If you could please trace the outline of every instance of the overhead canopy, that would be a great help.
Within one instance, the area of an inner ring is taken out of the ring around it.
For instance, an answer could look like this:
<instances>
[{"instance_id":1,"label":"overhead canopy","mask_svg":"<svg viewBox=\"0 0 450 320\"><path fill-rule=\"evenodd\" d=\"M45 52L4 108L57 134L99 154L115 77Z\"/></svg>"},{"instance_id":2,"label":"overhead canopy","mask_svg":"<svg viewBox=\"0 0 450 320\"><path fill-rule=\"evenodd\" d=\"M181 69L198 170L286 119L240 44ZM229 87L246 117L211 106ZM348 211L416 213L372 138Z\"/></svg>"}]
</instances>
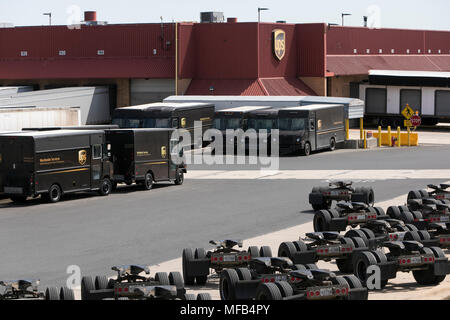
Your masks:
<instances>
[{"instance_id":1,"label":"overhead canopy","mask_svg":"<svg viewBox=\"0 0 450 320\"><path fill-rule=\"evenodd\" d=\"M419 86L442 87L450 87L450 72L440 72L418 71L407 71L385 70L369 70L369 83L376 85L385 85L408 86Z\"/></svg>"}]
</instances>

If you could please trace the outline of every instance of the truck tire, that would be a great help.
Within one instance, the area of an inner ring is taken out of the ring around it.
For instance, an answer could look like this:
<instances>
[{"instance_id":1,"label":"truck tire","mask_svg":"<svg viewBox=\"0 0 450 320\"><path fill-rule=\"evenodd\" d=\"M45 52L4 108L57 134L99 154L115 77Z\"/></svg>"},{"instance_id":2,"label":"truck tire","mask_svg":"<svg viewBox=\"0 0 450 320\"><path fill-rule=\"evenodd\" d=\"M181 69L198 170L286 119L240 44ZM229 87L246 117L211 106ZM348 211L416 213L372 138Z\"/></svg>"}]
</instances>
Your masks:
<instances>
[{"instance_id":1,"label":"truck tire","mask_svg":"<svg viewBox=\"0 0 450 320\"><path fill-rule=\"evenodd\" d=\"M197 300L202 301L207 301L212 300L211 295L208 293L199 293L197 296Z\"/></svg>"},{"instance_id":2,"label":"truck tire","mask_svg":"<svg viewBox=\"0 0 450 320\"><path fill-rule=\"evenodd\" d=\"M220 296L222 300L236 300L236 284L239 280L238 272L234 269L226 269L224 270L223 270L220 277L219 288Z\"/></svg>"},{"instance_id":3,"label":"truck tire","mask_svg":"<svg viewBox=\"0 0 450 320\"><path fill-rule=\"evenodd\" d=\"M330 231L331 216L329 212L326 210L320 210L315 213L313 221L314 229L315 232Z\"/></svg>"},{"instance_id":4,"label":"truck tire","mask_svg":"<svg viewBox=\"0 0 450 320\"><path fill-rule=\"evenodd\" d=\"M95 290L95 286L93 278L90 276L83 276L81 282L81 299L84 300L89 300L91 291Z\"/></svg>"},{"instance_id":5,"label":"truck tire","mask_svg":"<svg viewBox=\"0 0 450 320\"><path fill-rule=\"evenodd\" d=\"M107 196L112 192L112 188L113 189L111 180L109 178L105 178L101 181L100 186L100 188L98 192L101 196Z\"/></svg>"},{"instance_id":6,"label":"truck tire","mask_svg":"<svg viewBox=\"0 0 450 320\"><path fill-rule=\"evenodd\" d=\"M400 220L404 221L405 223L410 224L414 222L414 217L412 213L410 212L401 212L400 216Z\"/></svg>"},{"instance_id":7,"label":"truck tire","mask_svg":"<svg viewBox=\"0 0 450 320\"><path fill-rule=\"evenodd\" d=\"M170 285L173 285L177 287L177 289L182 288L184 288L184 284L182 275L178 272L170 272L168 278L169 276L169 281Z\"/></svg>"},{"instance_id":8,"label":"truck tire","mask_svg":"<svg viewBox=\"0 0 450 320\"><path fill-rule=\"evenodd\" d=\"M60 296L57 288L55 287L48 287L45 292L45 300L60 300Z\"/></svg>"},{"instance_id":9,"label":"truck tire","mask_svg":"<svg viewBox=\"0 0 450 320\"><path fill-rule=\"evenodd\" d=\"M405 206L401 205L403 206L398 206L398 207L401 213L402 212L408 212L410 211L408 207L406 206Z\"/></svg>"},{"instance_id":10,"label":"truck tire","mask_svg":"<svg viewBox=\"0 0 450 320\"><path fill-rule=\"evenodd\" d=\"M304 242L300 240L296 241L293 242L293 243L297 250L297 251L301 252L305 252L309 250L305 242Z\"/></svg>"},{"instance_id":11,"label":"truck tire","mask_svg":"<svg viewBox=\"0 0 450 320\"><path fill-rule=\"evenodd\" d=\"M421 212L419 211L411 211L411 212L413 216L413 218L418 220L423 219L423 216Z\"/></svg>"},{"instance_id":12,"label":"truck tire","mask_svg":"<svg viewBox=\"0 0 450 320\"><path fill-rule=\"evenodd\" d=\"M51 203L55 203L59 201L60 201L62 193L60 186L56 184L53 184L50 188L48 194L48 198Z\"/></svg>"},{"instance_id":13,"label":"truck tire","mask_svg":"<svg viewBox=\"0 0 450 320\"><path fill-rule=\"evenodd\" d=\"M69 287L61 287L60 290L60 300L70 301L75 300L74 294L73 290L68 288Z\"/></svg>"},{"instance_id":14,"label":"truck tire","mask_svg":"<svg viewBox=\"0 0 450 320\"><path fill-rule=\"evenodd\" d=\"M206 250L203 248L196 248L195 253L195 259L202 259L206 258ZM205 285L207 281L207 275L203 275L201 276L197 276L195 277L197 285Z\"/></svg>"},{"instance_id":15,"label":"truck tire","mask_svg":"<svg viewBox=\"0 0 450 320\"><path fill-rule=\"evenodd\" d=\"M373 206L375 202L375 198L373 189L369 187L363 187L362 189L363 193L365 196L365 203L368 205Z\"/></svg>"},{"instance_id":16,"label":"truck tire","mask_svg":"<svg viewBox=\"0 0 450 320\"><path fill-rule=\"evenodd\" d=\"M413 271L414 278L418 284L423 285L437 285L445 279L445 275L438 276L434 274L434 268L431 264L427 269L423 270L417 270ZM433 254L435 258L441 258L446 257L441 248L437 247L432 247L428 248L424 247L426 248L422 248L423 252L429 254Z\"/></svg>"},{"instance_id":17,"label":"truck tire","mask_svg":"<svg viewBox=\"0 0 450 320\"><path fill-rule=\"evenodd\" d=\"M195 300L196 300L196 298L195 294L190 294L186 293L184 296L184 300L188 301Z\"/></svg>"},{"instance_id":18,"label":"truck tire","mask_svg":"<svg viewBox=\"0 0 450 320\"><path fill-rule=\"evenodd\" d=\"M301 154L304 156L309 156L311 153L311 146L309 142L306 142L304 148L302 150Z\"/></svg>"},{"instance_id":19,"label":"truck tire","mask_svg":"<svg viewBox=\"0 0 450 320\"><path fill-rule=\"evenodd\" d=\"M175 185L182 185L184 181L184 173L179 169L178 168L176 175L175 181Z\"/></svg>"},{"instance_id":20,"label":"truck tire","mask_svg":"<svg viewBox=\"0 0 450 320\"><path fill-rule=\"evenodd\" d=\"M347 281L346 279L341 276L337 276L331 279L333 284L338 285L343 285L350 288L350 286ZM339 297L340 300L348 300L349 297L347 296L343 296L345 297Z\"/></svg>"},{"instance_id":21,"label":"truck tire","mask_svg":"<svg viewBox=\"0 0 450 320\"><path fill-rule=\"evenodd\" d=\"M278 257L286 257L292 260L292 259L294 255L297 251L297 249L293 243L294 242L284 242L280 244L278 251Z\"/></svg>"},{"instance_id":22,"label":"truck tire","mask_svg":"<svg viewBox=\"0 0 450 320\"><path fill-rule=\"evenodd\" d=\"M293 289L291 285L286 281L277 281L279 282L275 282L275 284L278 288L283 298L289 297L293 295Z\"/></svg>"},{"instance_id":23,"label":"truck tire","mask_svg":"<svg viewBox=\"0 0 450 320\"><path fill-rule=\"evenodd\" d=\"M336 148L336 142L335 138L331 138L330 141L330 148L329 146L330 151L334 151Z\"/></svg>"},{"instance_id":24,"label":"truck tire","mask_svg":"<svg viewBox=\"0 0 450 320\"><path fill-rule=\"evenodd\" d=\"M146 174L144 180L142 184L144 190L151 190L153 186L153 175L149 172L147 173Z\"/></svg>"},{"instance_id":25,"label":"truck tire","mask_svg":"<svg viewBox=\"0 0 450 320\"><path fill-rule=\"evenodd\" d=\"M260 257L272 257L272 252L270 247L268 246L263 246L261 247L260 248Z\"/></svg>"},{"instance_id":26,"label":"truck tire","mask_svg":"<svg viewBox=\"0 0 450 320\"><path fill-rule=\"evenodd\" d=\"M248 280L252 280L252 276L250 270L247 268L239 268L235 269L238 275L239 279L240 280L244 280L244 281Z\"/></svg>"},{"instance_id":27,"label":"truck tire","mask_svg":"<svg viewBox=\"0 0 450 320\"><path fill-rule=\"evenodd\" d=\"M401 220L401 213L398 207L396 206L389 206L387 210L387 214L390 218L394 219Z\"/></svg>"},{"instance_id":28,"label":"truck tire","mask_svg":"<svg viewBox=\"0 0 450 320\"><path fill-rule=\"evenodd\" d=\"M255 300L282 300L282 295L278 287L275 283L262 283L257 287Z\"/></svg>"},{"instance_id":29,"label":"truck tire","mask_svg":"<svg viewBox=\"0 0 450 320\"><path fill-rule=\"evenodd\" d=\"M351 229L345 233L344 237L351 238L359 238L363 240L366 247L369 245L369 239L365 233L360 229Z\"/></svg>"},{"instance_id":30,"label":"truck tire","mask_svg":"<svg viewBox=\"0 0 450 320\"><path fill-rule=\"evenodd\" d=\"M374 209L376 212L378 217L382 217L387 215L386 214L383 208L379 207L374 207Z\"/></svg>"},{"instance_id":31,"label":"truck tire","mask_svg":"<svg viewBox=\"0 0 450 320\"><path fill-rule=\"evenodd\" d=\"M367 251L363 251L358 254L354 260L354 266L353 264L354 272L355 274L364 286L366 286L367 276L367 268L372 265L376 265L377 261L375 257L372 252Z\"/></svg>"},{"instance_id":32,"label":"truck tire","mask_svg":"<svg viewBox=\"0 0 450 320\"><path fill-rule=\"evenodd\" d=\"M170 285L170 281L167 273L165 272L158 272L156 273L155 274L155 281L159 283L161 285Z\"/></svg>"},{"instance_id":33,"label":"truck tire","mask_svg":"<svg viewBox=\"0 0 450 320\"><path fill-rule=\"evenodd\" d=\"M184 250L183 248L182 259L182 264L183 276L185 285L194 285L195 280L195 276L188 276L190 268L190 262L194 260L194 250L191 248L185 248Z\"/></svg>"},{"instance_id":34,"label":"truck tire","mask_svg":"<svg viewBox=\"0 0 450 320\"><path fill-rule=\"evenodd\" d=\"M255 258L259 257L259 248L256 246L250 246L247 251L248 251L249 255L250 253L251 258Z\"/></svg>"},{"instance_id":35,"label":"truck tire","mask_svg":"<svg viewBox=\"0 0 450 320\"><path fill-rule=\"evenodd\" d=\"M352 262L350 258L347 258L343 259L336 259L336 264L340 272L345 274L354 272L353 271L353 267Z\"/></svg>"},{"instance_id":36,"label":"truck tire","mask_svg":"<svg viewBox=\"0 0 450 320\"><path fill-rule=\"evenodd\" d=\"M408 193L407 200L416 199L422 199L422 197L419 191L413 190Z\"/></svg>"},{"instance_id":37,"label":"truck tire","mask_svg":"<svg viewBox=\"0 0 450 320\"><path fill-rule=\"evenodd\" d=\"M100 290L107 289L108 287L108 280L106 276L96 276L95 279L95 288L96 290Z\"/></svg>"},{"instance_id":38,"label":"truck tire","mask_svg":"<svg viewBox=\"0 0 450 320\"><path fill-rule=\"evenodd\" d=\"M429 193L425 190L423 189L418 191L422 198L429 198Z\"/></svg>"}]
</instances>

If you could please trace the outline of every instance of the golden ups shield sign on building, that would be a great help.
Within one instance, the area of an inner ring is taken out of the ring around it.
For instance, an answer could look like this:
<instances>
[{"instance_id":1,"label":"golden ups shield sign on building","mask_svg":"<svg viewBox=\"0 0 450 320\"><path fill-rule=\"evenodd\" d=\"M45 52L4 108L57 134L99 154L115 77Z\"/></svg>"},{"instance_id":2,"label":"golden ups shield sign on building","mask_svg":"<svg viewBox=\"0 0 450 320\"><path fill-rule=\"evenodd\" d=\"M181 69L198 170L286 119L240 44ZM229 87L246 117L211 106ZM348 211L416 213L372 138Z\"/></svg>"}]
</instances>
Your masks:
<instances>
[{"instance_id":1,"label":"golden ups shield sign on building","mask_svg":"<svg viewBox=\"0 0 450 320\"><path fill-rule=\"evenodd\" d=\"M285 31L284 31L280 29L277 29L272 31L272 40L273 52L277 60L281 60L284 56L285 55L286 41L286 36Z\"/></svg>"}]
</instances>

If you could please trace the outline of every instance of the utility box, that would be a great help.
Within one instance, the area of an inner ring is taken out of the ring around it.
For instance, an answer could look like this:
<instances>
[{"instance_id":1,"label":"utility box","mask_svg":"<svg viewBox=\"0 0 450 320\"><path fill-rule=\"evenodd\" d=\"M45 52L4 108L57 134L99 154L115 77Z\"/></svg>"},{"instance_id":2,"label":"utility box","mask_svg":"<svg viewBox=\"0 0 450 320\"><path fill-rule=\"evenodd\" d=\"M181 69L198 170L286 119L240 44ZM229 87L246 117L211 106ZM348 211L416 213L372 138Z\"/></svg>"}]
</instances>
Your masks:
<instances>
[{"instance_id":1,"label":"utility box","mask_svg":"<svg viewBox=\"0 0 450 320\"><path fill-rule=\"evenodd\" d=\"M224 21L224 16L223 12L201 12L200 15L200 19L201 23L223 23Z\"/></svg>"}]
</instances>

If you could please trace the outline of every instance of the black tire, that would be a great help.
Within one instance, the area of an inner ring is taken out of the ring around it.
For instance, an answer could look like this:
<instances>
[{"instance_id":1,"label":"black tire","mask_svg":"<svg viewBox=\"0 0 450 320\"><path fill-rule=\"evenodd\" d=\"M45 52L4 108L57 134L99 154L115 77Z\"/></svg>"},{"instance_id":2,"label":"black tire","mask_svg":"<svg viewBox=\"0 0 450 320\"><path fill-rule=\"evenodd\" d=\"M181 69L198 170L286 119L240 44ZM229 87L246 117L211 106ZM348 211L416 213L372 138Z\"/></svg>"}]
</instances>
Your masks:
<instances>
[{"instance_id":1,"label":"black tire","mask_svg":"<svg viewBox=\"0 0 450 320\"><path fill-rule=\"evenodd\" d=\"M369 245L369 240L366 234L362 230L358 229L351 229L345 233L344 237L351 238L359 238L363 240L366 247L367 246Z\"/></svg>"},{"instance_id":2,"label":"black tire","mask_svg":"<svg viewBox=\"0 0 450 320\"><path fill-rule=\"evenodd\" d=\"M315 213L313 221L314 229L315 232L330 231L331 216L329 212L326 210L320 210Z\"/></svg>"},{"instance_id":3,"label":"black tire","mask_svg":"<svg viewBox=\"0 0 450 320\"><path fill-rule=\"evenodd\" d=\"M167 273L165 272L158 272L156 273L155 274L155 281L156 281L161 285L170 285L170 281Z\"/></svg>"},{"instance_id":4,"label":"black tire","mask_svg":"<svg viewBox=\"0 0 450 320\"><path fill-rule=\"evenodd\" d=\"M81 282L81 300L89 300L90 294L91 291L95 290L95 284L93 278L90 276L83 276Z\"/></svg>"},{"instance_id":5,"label":"black tire","mask_svg":"<svg viewBox=\"0 0 450 320\"><path fill-rule=\"evenodd\" d=\"M61 287L60 292L60 300L70 301L75 300L74 291L66 287Z\"/></svg>"},{"instance_id":6,"label":"black tire","mask_svg":"<svg viewBox=\"0 0 450 320\"><path fill-rule=\"evenodd\" d=\"M220 296L222 300L236 300L236 284L239 280L238 272L234 269L226 269L222 271L220 278L219 288Z\"/></svg>"},{"instance_id":7,"label":"black tire","mask_svg":"<svg viewBox=\"0 0 450 320\"><path fill-rule=\"evenodd\" d=\"M368 248L368 246L366 242L362 238L358 237L353 237L355 238L351 238L352 242L354 243L354 247L357 248Z\"/></svg>"},{"instance_id":8,"label":"black tire","mask_svg":"<svg viewBox=\"0 0 450 320\"><path fill-rule=\"evenodd\" d=\"M195 259L202 259L206 258L206 250L203 248L196 248L195 253ZM207 281L207 275L203 275L201 276L197 276L195 277L197 285L205 285Z\"/></svg>"},{"instance_id":9,"label":"black tire","mask_svg":"<svg viewBox=\"0 0 450 320\"><path fill-rule=\"evenodd\" d=\"M406 223L410 224L414 222L414 217L412 213L410 212L401 212L400 216L401 218L400 220L404 221Z\"/></svg>"},{"instance_id":10,"label":"black tire","mask_svg":"<svg viewBox=\"0 0 450 320\"><path fill-rule=\"evenodd\" d=\"M422 197L419 191L413 190L408 193L407 200L416 199L422 199Z\"/></svg>"},{"instance_id":11,"label":"black tire","mask_svg":"<svg viewBox=\"0 0 450 320\"><path fill-rule=\"evenodd\" d=\"M108 178L106 178L102 180L100 184L100 188L98 192L101 196L107 196L112 192L112 188L113 189L111 180Z\"/></svg>"},{"instance_id":12,"label":"black tire","mask_svg":"<svg viewBox=\"0 0 450 320\"><path fill-rule=\"evenodd\" d=\"M401 205L403 206L398 206L398 208L400 211L401 212L408 212L410 211L408 207L406 206L405 206Z\"/></svg>"},{"instance_id":13,"label":"black tire","mask_svg":"<svg viewBox=\"0 0 450 320\"><path fill-rule=\"evenodd\" d=\"M429 193L425 190L423 189L418 191L422 198L427 198L429 197Z\"/></svg>"},{"instance_id":14,"label":"black tire","mask_svg":"<svg viewBox=\"0 0 450 320\"><path fill-rule=\"evenodd\" d=\"M272 252L270 247L268 246L263 246L261 247L260 248L260 252L259 252L261 257L272 257Z\"/></svg>"},{"instance_id":15,"label":"black tire","mask_svg":"<svg viewBox=\"0 0 450 320\"><path fill-rule=\"evenodd\" d=\"M405 224L405 229L406 227L407 231L418 231L418 229L415 225L411 224Z\"/></svg>"},{"instance_id":16,"label":"black tire","mask_svg":"<svg viewBox=\"0 0 450 320\"><path fill-rule=\"evenodd\" d=\"M11 196L10 199L12 201L15 203L25 203L27 200L27 196L22 196L14 195L16 196Z\"/></svg>"},{"instance_id":17,"label":"black tire","mask_svg":"<svg viewBox=\"0 0 450 320\"><path fill-rule=\"evenodd\" d=\"M182 264L183 276L185 285L194 285L195 280L195 276L188 276L190 268L190 262L194 260L194 249L190 248L185 248L184 250L183 248L182 259Z\"/></svg>"},{"instance_id":18,"label":"black tire","mask_svg":"<svg viewBox=\"0 0 450 320\"><path fill-rule=\"evenodd\" d=\"M284 242L280 244L278 251L278 257L286 257L292 260L292 259L294 255L297 251L297 249L294 244L293 242Z\"/></svg>"},{"instance_id":19,"label":"black tire","mask_svg":"<svg viewBox=\"0 0 450 320\"><path fill-rule=\"evenodd\" d=\"M202 301L207 301L212 300L211 295L208 293L199 293L197 296L197 300Z\"/></svg>"},{"instance_id":20,"label":"black tire","mask_svg":"<svg viewBox=\"0 0 450 320\"><path fill-rule=\"evenodd\" d=\"M151 190L153 186L153 175L149 172L147 173L146 174L144 180L142 184L144 190Z\"/></svg>"},{"instance_id":21,"label":"black tire","mask_svg":"<svg viewBox=\"0 0 450 320\"><path fill-rule=\"evenodd\" d=\"M247 251L248 251L249 255L250 253L251 258L255 258L259 257L259 248L256 246L250 246Z\"/></svg>"},{"instance_id":22,"label":"black tire","mask_svg":"<svg viewBox=\"0 0 450 320\"><path fill-rule=\"evenodd\" d=\"M239 268L235 269L238 275L239 279L240 280L244 280L244 281L248 280L252 280L252 276L250 270L247 268Z\"/></svg>"},{"instance_id":23,"label":"black tire","mask_svg":"<svg viewBox=\"0 0 450 320\"><path fill-rule=\"evenodd\" d=\"M261 283L258 287L256 291L256 295L255 300L282 300L282 295L278 287L275 283Z\"/></svg>"},{"instance_id":24,"label":"black tire","mask_svg":"<svg viewBox=\"0 0 450 320\"><path fill-rule=\"evenodd\" d=\"M177 185L182 185L184 181L184 172L178 169L176 174L176 178L174 182L176 186Z\"/></svg>"},{"instance_id":25,"label":"black tire","mask_svg":"<svg viewBox=\"0 0 450 320\"><path fill-rule=\"evenodd\" d=\"M386 215L386 214L383 208L379 207L374 207L374 209L376 212L378 217L381 217Z\"/></svg>"},{"instance_id":26,"label":"black tire","mask_svg":"<svg viewBox=\"0 0 450 320\"><path fill-rule=\"evenodd\" d=\"M414 278L418 284L423 285L437 285L445 279L446 275L440 275L438 276L434 274L434 266L430 265L427 270L419 270L413 271ZM428 248L424 247L426 248L422 248L423 252L429 254L433 254L435 258L444 258L445 256L441 248L437 247L432 247Z\"/></svg>"},{"instance_id":27,"label":"black tire","mask_svg":"<svg viewBox=\"0 0 450 320\"><path fill-rule=\"evenodd\" d=\"M394 219L401 220L401 213L398 207L396 206L389 206L387 210L387 214L390 218Z\"/></svg>"},{"instance_id":28,"label":"black tire","mask_svg":"<svg viewBox=\"0 0 450 320\"><path fill-rule=\"evenodd\" d=\"M176 289L183 288L184 288L184 282L181 273L177 272L170 272L168 277L170 285L174 285L178 288Z\"/></svg>"},{"instance_id":29,"label":"black tire","mask_svg":"<svg viewBox=\"0 0 450 320\"><path fill-rule=\"evenodd\" d=\"M45 300L60 300L60 295L57 288L55 287L48 287L45 292Z\"/></svg>"},{"instance_id":30,"label":"black tire","mask_svg":"<svg viewBox=\"0 0 450 320\"><path fill-rule=\"evenodd\" d=\"M184 300L190 301L192 300L196 300L197 298L195 294L190 294L186 293L184 296Z\"/></svg>"},{"instance_id":31,"label":"black tire","mask_svg":"<svg viewBox=\"0 0 450 320\"><path fill-rule=\"evenodd\" d=\"M412 211L413 218L418 220L423 219L423 216L421 212L419 211Z\"/></svg>"},{"instance_id":32,"label":"black tire","mask_svg":"<svg viewBox=\"0 0 450 320\"><path fill-rule=\"evenodd\" d=\"M354 272L355 274L364 286L366 286L367 276L367 268L371 265L376 265L377 263L376 257L370 252L366 251L362 252L360 252L356 258L355 257L353 268L354 266Z\"/></svg>"},{"instance_id":33,"label":"black tire","mask_svg":"<svg viewBox=\"0 0 450 320\"><path fill-rule=\"evenodd\" d=\"M353 267L352 262L350 258L345 258L347 259L336 259L336 264L340 272L345 274L354 272L353 271Z\"/></svg>"},{"instance_id":34,"label":"black tire","mask_svg":"<svg viewBox=\"0 0 450 320\"><path fill-rule=\"evenodd\" d=\"M311 153L311 146L309 142L306 142L304 147L302 151L302 155L305 156L309 156Z\"/></svg>"},{"instance_id":35,"label":"black tire","mask_svg":"<svg viewBox=\"0 0 450 320\"><path fill-rule=\"evenodd\" d=\"M336 142L335 138L331 138L330 141L330 151L334 151L336 148Z\"/></svg>"},{"instance_id":36,"label":"black tire","mask_svg":"<svg viewBox=\"0 0 450 320\"><path fill-rule=\"evenodd\" d=\"M342 277L346 280L350 287L350 289L361 288L363 288L363 285L359 279L354 275L345 275Z\"/></svg>"},{"instance_id":37,"label":"black tire","mask_svg":"<svg viewBox=\"0 0 450 320\"><path fill-rule=\"evenodd\" d=\"M375 198L373 189L369 187L362 187L361 190L364 195L364 203L366 203L368 205L373 206L375 202Z\"/></svg>"},{"instance_id":38,"label":"black tire","mask_svg":"<svg viewBox=\"0 0 450 320\"><path fill-rule=\"evenodd\" d=\"M106 276L96 276L95 279L95 286L96 290L101 290L106 289L108 288L108 284L109 282Z\"/></svg>"},{"instance_id":39,"label":"black tire","mask_svg":"<svg viewBox=\"0 0 450 320\"><path fill-rule=\"evenodd\" d=\"M279 281L274 283L276 284L276 285L280 291L281 294L283 298L289 297L293 295L294 292L292 287L288 282L284 281Z\"/></svg>"},{"instance_id":40,"label":"black tire","mask_svg":"<svg viewBox=\"0 0 450 320\"><path fill-rule=\"evenodd\" d=\"M62 193L60 186L56 184L53 184L50 188L48 194L48 198L51 203L55 203L59 201L60 201Z\"/></svg>"},{"instance_id":41,"label":"black tire","mask_svg":"<svg viewBox=\"0 0 450 320\"><path fill-rule=\"evenodd\" d=\"M298 241L294 241L293 243L297 250L297 251L302 252L307 252L309 250L305 242L304 242L300 240Z\"/></svg>"},{"instance_id":42,"label":"black tire","mask_svg":"<svg viewBox=\"0 0 450 320\"><path fill-rule=\"evenodd\" d=\"M367 228L360 228L360 229L366 236L368 240L376 238L376 237L373 231Z\"/></svg>"}]
</instances>

